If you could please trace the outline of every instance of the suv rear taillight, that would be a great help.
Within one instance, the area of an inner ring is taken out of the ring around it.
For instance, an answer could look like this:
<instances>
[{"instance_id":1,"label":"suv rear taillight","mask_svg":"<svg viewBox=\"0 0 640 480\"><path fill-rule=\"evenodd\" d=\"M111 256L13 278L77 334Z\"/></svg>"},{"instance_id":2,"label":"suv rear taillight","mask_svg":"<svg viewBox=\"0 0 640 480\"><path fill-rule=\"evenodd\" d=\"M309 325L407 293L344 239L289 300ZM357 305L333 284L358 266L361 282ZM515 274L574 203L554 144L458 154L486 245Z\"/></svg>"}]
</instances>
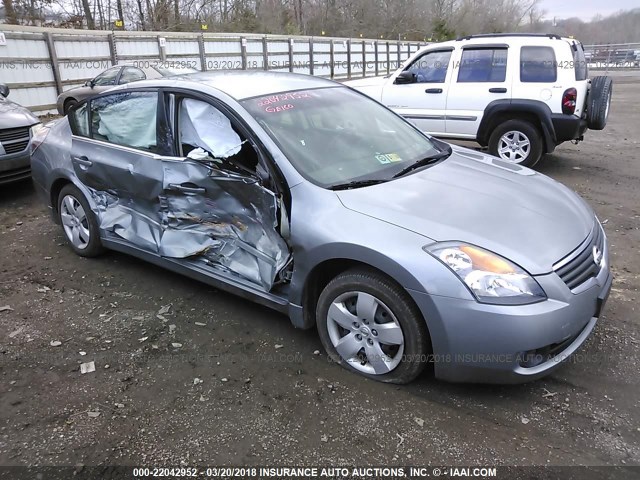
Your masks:
<instances>
[{"instance_id":1,"label":"suv rear taillight","mask_svg":"<svg viewBox=\"0 0 640 480\"><path fill-rule=\"evenodd\" d=\"M577 90L574 88L568 88L564 93L562 99L562 110L563 114L567 114L571 115L575 113L577 98Z\"/></svg>"}]
</instances>

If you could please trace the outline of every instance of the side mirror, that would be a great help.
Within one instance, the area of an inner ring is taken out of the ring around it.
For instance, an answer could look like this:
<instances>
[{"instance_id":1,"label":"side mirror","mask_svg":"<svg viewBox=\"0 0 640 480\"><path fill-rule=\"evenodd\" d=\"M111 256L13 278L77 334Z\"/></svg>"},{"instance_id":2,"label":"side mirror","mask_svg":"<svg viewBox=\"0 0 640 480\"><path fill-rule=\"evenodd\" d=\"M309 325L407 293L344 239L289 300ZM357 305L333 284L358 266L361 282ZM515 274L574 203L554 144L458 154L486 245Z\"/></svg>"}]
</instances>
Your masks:
<instances>
[{"instance_id":1,"label":"side mirror","mask_svg":"<svg viewBox=\"0 0 640 480\"><path fill-rule=\"evenodd\" d=\"M5 84L4 83L0 83L0 95L1 95L6 98L7 97L8 97L10 91L9 87Z\"/></svg>"},{"instance_id":2,"label":"side mirror","mask_svg":"<svg viewBox=\"0 0 640 480\"><path fill-rule=\"evenodd\" d=\"M84 85L87 86L88 86L92 88L94 87L94 80L92 79L88 80L87 80Z\"/></svg>"},{"instance_id":3,"label":"side mirror","mask_svg":"<svg viewBox=\"0 0 640 480\"><path fill-rule=\"evenodd\" d=\"M415 74L413 72L407 71L402 71L396 78L394 82L396 84L409 84L416 83L417 79Z\"/></svg>"}]
</instances>

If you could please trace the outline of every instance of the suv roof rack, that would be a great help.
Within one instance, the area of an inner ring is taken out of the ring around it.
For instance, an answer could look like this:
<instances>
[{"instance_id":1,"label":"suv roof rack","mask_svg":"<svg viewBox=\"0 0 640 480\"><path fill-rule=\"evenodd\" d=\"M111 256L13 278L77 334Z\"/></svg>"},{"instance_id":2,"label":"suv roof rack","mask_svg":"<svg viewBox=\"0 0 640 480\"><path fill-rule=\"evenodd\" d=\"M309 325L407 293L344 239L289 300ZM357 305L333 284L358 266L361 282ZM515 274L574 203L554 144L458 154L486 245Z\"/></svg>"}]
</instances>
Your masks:
<instances>
[{"instance_id":1,"label":"suv roof rack","mask_svg":"<svg viewBox=\"0 0 640 480\"><path fill-rule=\"evenodd\" d=\"M550 33L490 33L488 34L475 34L457 38L456 41L468 40L476 38L482 38L505 37L546 37L552 39L562 39L558 34Z\"/></svg>"}]
</instances>

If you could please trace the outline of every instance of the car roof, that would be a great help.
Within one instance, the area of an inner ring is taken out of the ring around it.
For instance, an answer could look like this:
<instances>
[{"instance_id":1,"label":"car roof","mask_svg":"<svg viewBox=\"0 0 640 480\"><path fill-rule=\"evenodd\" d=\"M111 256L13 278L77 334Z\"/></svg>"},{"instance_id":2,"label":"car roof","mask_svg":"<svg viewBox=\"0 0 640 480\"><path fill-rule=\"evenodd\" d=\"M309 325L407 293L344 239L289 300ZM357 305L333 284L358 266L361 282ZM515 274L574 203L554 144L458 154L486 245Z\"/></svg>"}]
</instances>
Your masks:
<instances>
[{"instance_id":1,"label":"car roof","mask_svg":"<svg viewBox=\"0 0 640 480\"><path fill-rule=\"evenodd\" d=\"M339 83L323 78L300 74L262 71L214 71L180 75L168 78L138 82L127 84L132 88L139 86L161 86L166 82L191 82L205 85L221 91L237 100L279 93L288 91L341 86ZM185 84L184 87L195 88L198 86Z\"/></svg>"},{"instance_id":2,"label":"car roof","mask_svg":"<svg viewBox=\"0 0 640 480\"><path fill-rule=\"evenodd\" d=\"M443 42L431 43L420 50L428 50L440 48L455 47L460 47L471 44L473 45L506 44L516 46L539 45L546 43L556 42L561 41L570 43L574 42L578 43L577 40L567 37L563 37L553 34L482 34L478 35L474 35Z\"/></svg>"}]
</instances>

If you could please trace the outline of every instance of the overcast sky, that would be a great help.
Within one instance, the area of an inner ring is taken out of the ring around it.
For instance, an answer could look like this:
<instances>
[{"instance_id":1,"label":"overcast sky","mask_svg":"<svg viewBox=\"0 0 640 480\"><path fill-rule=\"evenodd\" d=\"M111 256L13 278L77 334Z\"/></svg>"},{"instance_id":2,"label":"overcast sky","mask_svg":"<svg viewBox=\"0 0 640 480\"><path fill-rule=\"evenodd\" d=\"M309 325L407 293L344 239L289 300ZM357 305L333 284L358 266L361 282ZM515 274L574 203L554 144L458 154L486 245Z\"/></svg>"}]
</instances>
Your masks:
<instances>
[{"instance_id":1,"label":"overcast sky","mask_svg":"<svg viewBox=\"0 0 640 480\"><path fill-rule=\"evenodd\" d=\"M605 16L615 13L621 10L627 10L640 7L640 0L566 0L562 1L558 0L540 0L540 8L546 11L545 19L553 19L554 15L557 19L564 18L577 17L585 21L589 20L594 16L599 14Z\"/></svg>"}]
</instances>

